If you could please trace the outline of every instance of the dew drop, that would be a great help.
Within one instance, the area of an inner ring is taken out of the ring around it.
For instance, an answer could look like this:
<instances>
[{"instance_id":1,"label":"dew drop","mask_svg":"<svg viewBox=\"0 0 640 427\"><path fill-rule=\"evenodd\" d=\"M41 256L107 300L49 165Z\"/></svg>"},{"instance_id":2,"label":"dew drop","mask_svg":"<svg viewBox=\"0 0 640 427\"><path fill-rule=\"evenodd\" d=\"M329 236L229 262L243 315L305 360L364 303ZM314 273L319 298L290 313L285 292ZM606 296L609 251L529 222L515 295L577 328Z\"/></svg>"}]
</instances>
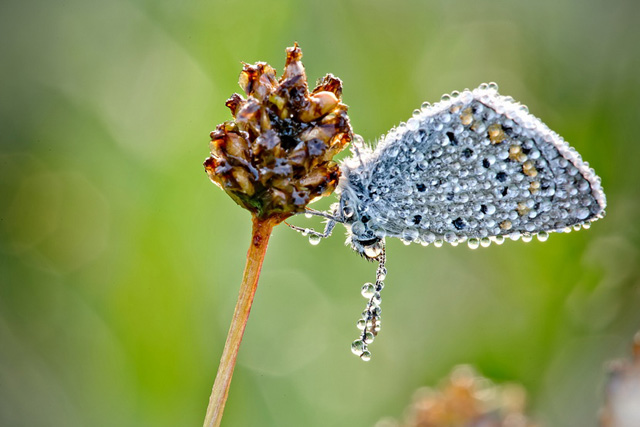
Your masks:
<instances>
[{"instance_id":1,"label":"dew drop","mask_svg":"<svg viewBox=\"0 0 640 427\"><path fill-rule=\"evenodd\" d=\"M360 339L356 339L351 345L351 350L355 355L360 356L362 355L365 349L366 348L364 342Z\"/></svg>"},{"instance_id":2,"label":"dew drop","mask_svg":"<svg viewBox=\"0 0 640 427\"><path fill-rule=\"evenodd\" d=\"M305 218L310 219L314 216L313 215L309 213L305 213L304 216L305 214Z\"/></svg>"},{"instance_id":3,"label":"dew drop","mask_svg":"<svg viewBox=\"0 0 640 427\"><path fill-rule=\"evenodd\" d=\"M375 258L379 256L381 254L382 250L381 246L378 244L373 244L375 245L366 246L364 249L364 253L367 257L371 258Z\"/></svg>"},{"instance_id":4,"label":"dew drop","mask_svg":"<svg viewBox=\"0 0 640 427\"><path fill-rule=\"evenodd\" d=\"M319 244L321 240L321 238L319 235L313 234L309 236L309 240L310 244L314 246Z\"/></svg>"},{"instance_id":5,"label":"dew drop","mask_svg":"<svg viewBox=\"0 0 640 427\"><path fill-rule=\"evenodd\" d=\"M451 100L451 96L448 94L444 94L443 96L442 94L441 101L442 101L446 102Z\"/></svg>"},{"instance_id":6,"label":"dew drop","mask_svg":"<svg viewBox=\"0 0 640 427\"><path fill-rule=\"evenodd\" d=\"M498 90L498 86L497 83L493 82L490 82L488 85L488 89L492 90L496 90L496 91Z\"/></svg>"},{"instance_id":7,"label":"dew drop","mask_svg":"<svg viewBox=\"0 0 640 427\"><path fill-rule=\"evenodd\" d=\"M442 239L436 239L433 244L434 244L434 246L438 248L442 247L444 242L443 241Z\"/></svg>"},{"instance_id":8,"label":"dew drop","mask_svg":"<svg viewBox=\"0 0 640 427\"><path fill-rule=\"evenodd\" d=\"M354 210L352 207L348 206L344 206L343 209L343 215L345 218L349 218L353 216L354 212Z\"/></svg>"},{"instance_id":9,"label":"dew drop","mask_svg":"<svg viewBox=\"0 0 640 427\"><path fill-rule=\"evenodd\" d=\"M522 242L530 242L532 240L533 236L529 233L526 232L521 235Z\"/></svg>"},{"instance_id":10,"label":"dew drop","mask_svg":"<svg viewBox=\"0 0 640 427\"><path fill-rule=\"evenodd\" d=\"M365 226L361 221L357 221L352 224L352 232L357 235L360 235L364 233L365 231Z\"/></svg>"},{"instance_id":11,"label":"dew drop","mask_svg":"<svg viewBox=\"0 0 640 427\"><path fill-rule=\"evenodd\" d=\"M493 238L493 240L496 244L501 245L504 243L505 239L506 238L502 235L498 235Z\"/></svg>"},{"instance_id":12,"label":"dew drop","mask_svg":"<svg viewBox=\"0 0 640 427\"><path fill-rule=\"evenodd\" d=\"M368 282L362 286L362 288L361 293L364 298L369 299L374 295L375 291L375 287L372 283Z\"/></svg>"},{"instance_id":13,"label":"dew drop","mask_svg":"<svg viewBox=\"0 0 640 427\"><path fill-rule=\"evenodd\" d=\"M371 357L371 354L367 349L360 354L361 361L362 360L366 362L370 361Z\"/></svg>"},{"instance_id":14,"label":"dew drop","mask_svg":"<svg viewBox=\"0 0 640 427\"><path fill-rule=\"evenodd\" d=\"M364 335L364 342L367 344L371 344L374 340L375 337L374 336L371 332L366 332Z\"/></svg>"},{"instance_id":15,"label":"dew drop","mask_svg":"<svg viewBox=\"0 0 640 427\"><path fill-rule=\"evenodd\" d=\"M540 242L544 242L548 239L549 235L548 232L544 231L542 231L537 234L537 238Z\"/></svg>"},{"instance_id":16,"label":"dew drop","mask_svg":"<svg viewBox=\"0 0 640 427\"><path fill-rule=\"evenodd\" d=\"M490 238L487 237L483 237L480 241L480 243L482 247L486 247L490 246L491 242Z\"/></svg>"},{"instance_id":17,"label":"dew drop","mask_svg":"<svg viewBox=\"0 0 640 427\"><path fill-rule=\"evenodd\" d=\"M408 242L414 241L418 236L419 234L418 230L417 230L413 228L405 228L402 233L402 239L406 240Z\"/></svg>"},{"instance_id":18,"label":"dew drop","mask_svg":"<svg viewBox=\"0 0 640 427\"><path fill-rule=\"evenodd\" d=\"M428 109L431 105L429 102L424 102L421 104L421 108L423 112L424 111Z\"/></svg>"},{"instance_id":19,"label":"dew drop","mask_svg":"<svg viewBox=\"0 0 640 427\"><path fill-rule=\"evenodd\" d=\"M356 325L359 330L364 330L366 327L366 321L363 319L359 319Z\"/></svg>"},{"instance_id":20,"label":"dew drop","mask_svg":"<svg viewBox=\"0 0 640 427\"><path fill-rule=\"evenodd\" d=\"M479 247L480 243L478 239L476 238L470 238L467 243L468 247L471 249L476 249Z\"/></svg>"},{"instance_id":21,"label":"dew drop","mask_svg":"<svg viewBox=\"0 0 640 427\"><path fill-rule=\"evenodd\" d=\"M377 280L381 281L385 279L387 274L387 269L384 267L383 267L379 269L377 273Z\"/></svg>"}]
</instances>

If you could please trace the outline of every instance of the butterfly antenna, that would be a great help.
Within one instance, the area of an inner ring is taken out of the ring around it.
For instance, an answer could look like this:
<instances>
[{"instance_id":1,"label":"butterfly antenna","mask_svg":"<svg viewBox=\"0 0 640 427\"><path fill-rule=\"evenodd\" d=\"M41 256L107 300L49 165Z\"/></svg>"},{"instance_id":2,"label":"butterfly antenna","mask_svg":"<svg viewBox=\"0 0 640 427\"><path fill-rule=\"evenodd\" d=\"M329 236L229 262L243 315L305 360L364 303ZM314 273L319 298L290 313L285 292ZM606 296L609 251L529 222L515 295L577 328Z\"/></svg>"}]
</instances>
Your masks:
<instances>
[{"instance_id":1,"label":"butterfly antenna","mask_svg":"<svg viewBox=\"0 0 640 427\"><path fill-rule=\"evenodd\" d=\"M380 330L381 324L381 297L380 293L384 287L384 279L386 278L387 270L385 266L386 258L386 253L384 241L381 241L382 250L376 259L378 263L375 283L365 283L362 288L362 296L368 300L366 307L357 323L357 327L362 331L359 337L352 344L352 352L365 361L370 361L371 354L367 346L372 343Z\"/></svg>"}]
</instances>

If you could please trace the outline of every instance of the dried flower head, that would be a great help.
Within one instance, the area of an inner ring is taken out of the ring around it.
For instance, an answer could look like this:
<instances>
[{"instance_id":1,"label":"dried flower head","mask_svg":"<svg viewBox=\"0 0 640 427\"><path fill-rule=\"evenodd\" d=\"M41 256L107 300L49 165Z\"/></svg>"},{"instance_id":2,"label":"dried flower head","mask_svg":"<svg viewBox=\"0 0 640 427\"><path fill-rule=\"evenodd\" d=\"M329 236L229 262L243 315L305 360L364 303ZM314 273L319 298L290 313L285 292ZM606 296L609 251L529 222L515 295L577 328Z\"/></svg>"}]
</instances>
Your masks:
<instances>
[{"instance_id":1,"label":"dried flower head","mask_svg":"<svg viewBox=\"0 0 640 427\"><path fill-rule=\"evenodd\" d=\"M286 50L286 62L283 75L277 81L275 69L265 63L245 64L238 82L248 98L235 93L226 102L234 118L217 126L211 134L211 156L203 163L211 180L228 193L234 201L259 218L276 217L281 220L304 209L313 199L333 193L341 173L333 157L354 138L347 114L347 106L341 103L342 82L330 74L324 77L310 94L302 61L302 51L296 44Z\"/></svg>"},{"instance_id":2,"label":"dried flower head","mask_svg":"<svg viewBox=\"0 0 640 427\"><path fill-rule=\"evenodd\" d=\"M530 427L534 426L523 413L526 400L526 393L522 387L514 384L498 386L491 383L488 379L478 375L471 367L464 365L455 368L448 378L442 383L438 389L422 388L416 391L412 405L408 409L404 423L399 423L392 419L383 420L375 426L432 427L467 426L500 427Z\"/></svg>"},{"instance_id":3,"label":"dried flower head","mask_svg":"<svg viewBox=\"0 0 640 427\"><path fill-rule=\"evenodd\" d=\"M605 390L605 406L601 412L600 420L603 427L609 427L640 426L640 331L634 337L632 350L633 356L632 360L618 360L610 363L608 371L608 379Z\"/></svg>"}]
</instances>

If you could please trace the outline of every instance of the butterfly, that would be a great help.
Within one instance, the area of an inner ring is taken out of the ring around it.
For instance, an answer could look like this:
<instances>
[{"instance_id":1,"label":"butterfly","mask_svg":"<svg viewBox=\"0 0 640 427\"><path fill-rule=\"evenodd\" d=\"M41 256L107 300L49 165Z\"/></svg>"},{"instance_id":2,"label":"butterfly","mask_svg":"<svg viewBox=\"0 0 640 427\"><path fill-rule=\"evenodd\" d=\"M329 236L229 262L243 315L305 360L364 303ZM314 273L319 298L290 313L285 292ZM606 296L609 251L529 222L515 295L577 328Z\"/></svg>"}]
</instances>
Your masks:
<instances>
[{"instance_id":1,"label":"butterfly","mask_svg":"<svg viewBox=\"0 0 640 427\"><path fill-rule=\"evenodd\" d=\"M575 149L513 98L500 95L496 83L488 83L473 89L442 96L441 101L432 105L425 103L407 121L392 129L372 148L364 145L360 137L353 146L354 154L341 164L341 178L337 191L340 200L328 213L307 209L308 214L326 217L327 223L323 233L290 225L294 229L309 235L313 244L329 236L337 223L343 223L347 232L347 244L368 260L379 261L375 283L366 283L361 292L368 302L358 325L361 335L352 345L352 351L364 360L370 360L369 346L380 329L380 295L386 275L385 260L385 237L398 238L407 243L441 246L444 242L456 245L465 241L472 248L503 242L505 238L531 240L533 236L545 241L551 232L566 232L572 229L588 228L591 222L605 216L606 199L600 179Z\"/></svg>"}]
</instances>

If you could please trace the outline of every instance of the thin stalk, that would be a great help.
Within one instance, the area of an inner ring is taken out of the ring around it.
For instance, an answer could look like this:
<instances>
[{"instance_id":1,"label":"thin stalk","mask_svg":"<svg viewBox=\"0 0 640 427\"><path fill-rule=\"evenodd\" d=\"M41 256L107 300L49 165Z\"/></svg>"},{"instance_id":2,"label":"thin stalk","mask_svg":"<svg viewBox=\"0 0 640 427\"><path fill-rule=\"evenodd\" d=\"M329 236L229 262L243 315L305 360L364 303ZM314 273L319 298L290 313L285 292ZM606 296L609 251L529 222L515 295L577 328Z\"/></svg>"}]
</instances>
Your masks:
<instances>
[{"instance_id":1,"label":"thin stalk","mask_svg":"<svg viewBox=\"0 0 640 427\"><path fill-rule=\"evenodd\" d=\"M256 290L260 273L270 236L273 228L279 221L273 218L261 219L253 217L253 223L251 243L247 255L247 259L238 299L229 330L210 398L204 423L204 427L216 427L220 425L238 353Z\"/></svg>"}]
</instances>

